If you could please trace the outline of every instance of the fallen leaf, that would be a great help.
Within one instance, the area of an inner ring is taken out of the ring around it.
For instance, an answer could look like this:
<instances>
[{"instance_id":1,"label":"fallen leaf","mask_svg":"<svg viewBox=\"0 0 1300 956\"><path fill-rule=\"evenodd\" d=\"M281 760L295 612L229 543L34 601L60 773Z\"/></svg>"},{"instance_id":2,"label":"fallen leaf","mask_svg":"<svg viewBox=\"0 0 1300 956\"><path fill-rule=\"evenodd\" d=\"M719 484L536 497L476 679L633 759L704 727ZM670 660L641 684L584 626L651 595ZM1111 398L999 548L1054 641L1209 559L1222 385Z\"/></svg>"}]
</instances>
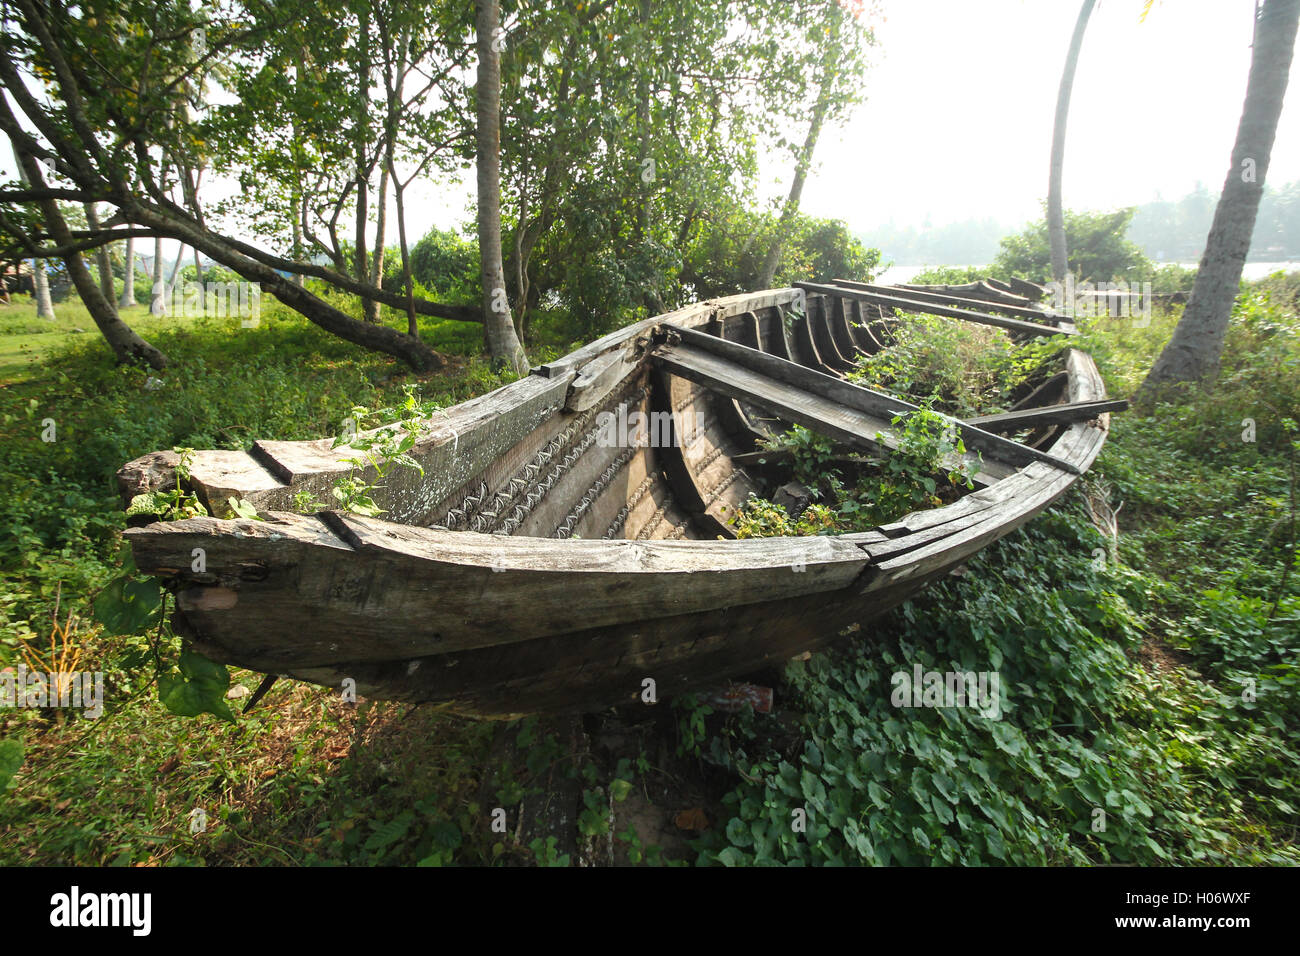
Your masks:
<instances>
[{"instance_id":1,"label":"fallen leaf","mask_svg":"<svg viewBox=\"0 0 1300 956\"><path fill-rule=\"evenodd\" d=\"M697 807L679 811L674 820L675 826L679 829L689 831L702 831L709 828L708 817L703 809Z\"/></svg>"}]
</instances>

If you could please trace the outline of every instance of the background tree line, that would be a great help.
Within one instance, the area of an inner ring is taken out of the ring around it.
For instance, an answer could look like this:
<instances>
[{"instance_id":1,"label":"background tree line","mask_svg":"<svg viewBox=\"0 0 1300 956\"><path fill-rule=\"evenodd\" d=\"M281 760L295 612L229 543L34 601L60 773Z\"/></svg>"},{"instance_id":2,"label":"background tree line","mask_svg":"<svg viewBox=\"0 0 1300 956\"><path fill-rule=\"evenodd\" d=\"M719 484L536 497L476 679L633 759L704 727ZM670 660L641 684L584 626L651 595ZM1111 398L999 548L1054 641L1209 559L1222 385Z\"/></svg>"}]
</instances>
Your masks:
<instances>
[{"instance_id":1,"label":"background tree line","mask_svg":"<svg viewBox=\"0 0 1300 956\"><path fill-rule=\"evenodd\" d=\"M918 226L889 223L856 233L862 243L879 248L885 260L901 265L978 265L992 262L997 255L1001 238L1014 231L1012 225L990 217L975 217L934 227L927 221ZM1158 199L1132 207L1125 238L1136 244L1147 257L1158 262L1194 262L1200 257L1213 217L1217 197L1202 183L1178 200ZM1251 242L1250 261L1278 261L1300 259L1300 180L1277 187L1265 186Z\"/></svg>"}]
</instances>

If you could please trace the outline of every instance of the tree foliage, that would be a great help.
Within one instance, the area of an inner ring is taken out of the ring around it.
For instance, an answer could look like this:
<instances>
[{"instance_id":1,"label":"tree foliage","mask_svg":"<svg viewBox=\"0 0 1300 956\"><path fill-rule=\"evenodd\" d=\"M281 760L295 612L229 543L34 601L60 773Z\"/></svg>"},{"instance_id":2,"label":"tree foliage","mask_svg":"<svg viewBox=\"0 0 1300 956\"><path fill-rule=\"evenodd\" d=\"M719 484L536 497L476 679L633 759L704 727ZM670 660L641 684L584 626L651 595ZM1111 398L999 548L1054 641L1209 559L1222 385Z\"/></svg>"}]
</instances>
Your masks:
<instances>
[{"instance_id":1,"label":"tree foliage","mask_svg":"<svg viewBox=\"0 0 1300 956\"><path fill-rule=\"evenodd\" d=\"M440 361L417 337L416 315L482 322L484 314L462 286L417 280L403 197L415 181L453 184L476 164L475 20L469 8L442 0L285 0L274 5L234 0L195 6L183 0L95 0L70 8L27 0L0 0L9 43L0 54L0 81L8 92L0 123L34 173L29 183L0 186L0 256L64 259L130 238L174 238L271 293L329 332L429 369ZM742 261L793 244L777 273L802 277L840 263L797 213L798 190L821 128L842 119L864 94L861 74L874 41L871 4L836 0L702 0L696 3L535 2L506 2L492 48L500 54L502 231L505 283L521 328L543 300L565 307L592 331L766 275ZM758 209L758 157L764 152L793 161L795 182L778 226L745 210ZM745 252L736 262L700 263L697 255L747 218L764 234L738 239ZM106 221L55 232L57 209L99 203ZM408 313L406 334L378 323L380 304ZM238 186L212 202L200 188L205 175ZM391 267L389 209L396 209L399 269ZM360 298L361 317L338 308L340 293ZM324 295L303 280L323 281Z\"/></svg>"},{"instance_id":2,"label":"tree foliage","mask_svg":"<svg viewBox=\"0 0 1300 956\"><path fill-rule=\"evenodd\" d=\"M1096 213L1066 211L1064 215L1068 250L1068 271L1080 279L1091 282L1144 278L1155 268L1137 245L1125 237L1135 209L1127 208L1112 212ZM1020 233L1003 238L1000 251L994 263L994 272L1008 274L1039 282L1051 280L1051 263L1046 221L1032 224Z\"/></svg>"}]
</instances>

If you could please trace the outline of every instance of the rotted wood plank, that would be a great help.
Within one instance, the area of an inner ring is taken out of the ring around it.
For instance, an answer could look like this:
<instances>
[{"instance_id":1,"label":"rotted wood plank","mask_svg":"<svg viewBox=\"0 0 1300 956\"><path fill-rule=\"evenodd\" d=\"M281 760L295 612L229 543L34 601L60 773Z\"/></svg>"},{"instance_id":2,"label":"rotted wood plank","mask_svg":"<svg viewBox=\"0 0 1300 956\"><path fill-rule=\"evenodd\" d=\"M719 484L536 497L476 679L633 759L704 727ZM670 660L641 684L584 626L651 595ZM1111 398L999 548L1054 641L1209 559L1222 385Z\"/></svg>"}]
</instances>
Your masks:
<instances>
[{"instance_id":1,"label":"rotted wood plank","mask_svg":"<svg viewBox=\"0 0 1300 956\"><path fill-rule=\"evenodd\" d=\"M759 315L760 333L760 339L762 343L762 350L789 360L793 360L787 338L786 320L786 313L778 307L766 309L763 315Z\"/></svg>"},{"instance_id":2,"label":"rotted wood plank","mask_svg":"<svg viewBox=\"0 0 1300 956\"><path fill-rule=\"evenodd\" d=\"M841 355L856 368L858 359L867 355L866 351L859 348L853 338L850 326L849 312L861 304L853 300L837 299L836 307L831 312L829 322L831 337Z\"/></svg>"},{"instance_id":3,"label":"rotted wood plank","mask_svg":"<svg viewBox=\"0 0 1300 956\"><path fill-rule=\"evenodd\" d=\"M371 495L393 520L421 523L434 521L441 502L561 410L570 379L567 375L549 379L531 375L479 397L438 412L421 424L425 427L409 455L424 468L424 475L411 468L393 468ZM187 481L212 513L221 516L230 514L227 498L244 498L260 511L291 510L295 493L305 490L327 501L334 481L353 472L355 465L345 460L363 454L345 445L334 447L332 438L312 441L257 441L249 452L217 450L195 452ZM156 453L126 464L119 474L122 487L138 489L148 482L159 488L175 482L174 463L166 454ZM366 481L377 482L377 473L372 466L355 470ZM364 436L382 431L378 428L360 433Z\"/></svg>"},{"instance_id":4,"label":"rotted wood plank","mask_svg":"<svg viewBox=\"0 0 1300 956\"><path fill-rule=\"evenodd\" d=\"M995 279L982 279L970 283L960 284L931 284L899 283L900 287L920 291L927 291L986 301L1019 306L1027 306L1042 299L1047 292L1046 288L1017 280L1012 280L1017 284L1005 283Z\"/></svg>"},{"instance_id":5,"label":"rotted wood plank","mask_svg":"<svg viewBox=\"0 0 1300 956\"><path fill-rule=\"evenodd\" d=\"M1065 424L1092 419L1103 413L1126 410L1130 404L1125 400L1107 400L1094 402L1069 403L970 418L965 421L987 431L1001 433L1016 431L1020 429L1052 424Z\"/></svg>"},{"instance_id":6,"label":"rotted wood plank","mask_svg":"<svg viewBox=\"0 0 1300 956\"><path fill-rule=\"evenodd\" d=\"M672 696L768 666L781 666L798 653L820 648L862 630L862 625L913 594L921 583L911 581L890 591L859 595L858 588L740 607L719 607L696 613L541 638L519 645L491 647L408 661L348 664L313 671L297 670L293 676L335 686L346 676L356 681L358 692L400 700L427 701L453 712L479 716L511 717L534 712L596 710L622 703L644 708L645 679L654 680L660 706Z\"/></svg>"},{"instance_id":7,"label":"rotted wood plank","mask_svg":"<svg viewBox=\"0 0 1300 956\"><path fill-rule=\"evenodd\" d=\"M794 346L797 354L796 363L836 377L840 373L823 357L813 334L814 322L828 306L826 296L809 297L807 313L796 319L794 327Z\"/></svg>"},{"instance_id":8,"label":"rotted wood plank","mask_svg":"<svg viewBox=\"0 0 1300 956\"><path fill-rule=\"evenodd\" d=\"M571 411L583 411L598 404L619 388L628 377L636 372L638 365L635 355L627 351L612 351L597 358L579 369L570 386L564 407Z\"/></svg>"},{"instance_id":9,"label":"rotted wood plank","mask_svg":"<svg viewBox=\"0 0 1300 956\"><path fill-rule=\"evenodd\" d=\"M188 628L225 649L229 662L265 672L288 673L288 665L307 667L341 661L409 659L459 649L524 642L545 635L845 588L864 568L868 556L854 544L823 537L721 541L669 541L571 540L558 547L554 540L441 531L334 513L308 517L272 513L267 521L198 519L158 524L126 532L140 570L174 578L179 582L178 609ZM194 547L205 549L206 571L191 571Z\"/></svg>"},{"instance_id":10,"label":"rotted wood plank","mask_svg":"<svg viewBox=\"0 0 1300 956\"><path fill-rule=\"evenodd\" d=\"M901 441L891 425L889 416L874 415L790 383L776 379L700 349L681 345L660 347L654 354L654 362L671 373L764 408L780 417L852 446L875 452L900 447ZM1014 467L997 461L983 461L976 479L980 484L990 484L1014 472ZM955 469L975 460L973 453L963 458L953 455L944 461L944 467ZM799 366L792 366L803 372L819 374ZM822 377L847 385L839 380Z\"/></svg>"},{"instance_id":11,"label":"rotted wood plank","mask_svg":"<svg viewBox=\"0 0 1300 956\"><path fill-rule=\"evenodd\" d=\"M751 293L743 293L690 304L674 311L651 317L614 331L552 362L533 367L531 375L544 378L559 378L571 374L576 375L581 368L611 350L635 350L638 339L645 336L656 326L666 321L683 327L702 328L718 318L734 315L746 311L755 311L776 306L805 308L806 294L803 290L791 287Z\"/></svg>"},{"instance_id":12,"label":"rotted wood plank","mask_svg":"<svg viewBox=\"0 0 1300 956\"><path fill-rule=\"evenodd\" d=\"M1063 371L1054 375L1032 390L1030 394L1011 407L1011 412L1040 407L1056 403L1068 385L1068 374Z\"/></svg>"},{"instance_id":13,"label":"rotted wood plank","mask_svg":"<svg viewBox=\"0 0 1300 956\"><path fill-rule=\"evenodd\" d=\"M856 363L841 353L835 342L831 331L836 310L842 307L842 298L832 297L823 301L823 308L810 316L812 336L822 361L837 373L849 372L856 368Z\"/></svg>"},{"instance_id":14,"label":"rotted wood plank","mask_svg":"<svg viewBox=\"0 0 1300 956\"><path fill-rule=\"evenodd\" d=\"M866 292L956 307L996 313L1032 321L1054 321L1068 318L1045 310L1026 306L1005 304L988 299L964 298L956 295L904 286L889 286L839 279L834 279L834 285Z\"/></svg>"},{"instance_id":15,"label":"rotted wood plank","mask_svg":"<svg viewBox=\"0 0 1300 956\"><path fill-rule=\"evenodd\" d=\"M913 299L818 284L801 282L795 285L808 291L848 297L858 297L865 301L888 306L900 311L930 314L963 320L996 327L1011 332L1037 336L1049 336L1061 334L1074 334L1070 330L982 312L923 302Z\"/></svg>"},{"instance_id":16,"label":"rotted wood plank","mask_svg":"<svg viewBox=\"0 0 1300 956\"><path fill-rule=\"evenodd\" d=\"M733 365L811 393L836 404L861 411L887 422L896 415L918 411L918 406L898 398L790 363L769 355L687 329L677 330L685 349L709 353ZM1072 472L1072 465L1051 455L990 433L950 416L942 416L957 429L967 446L985 453L994 460L1020 466L1036 460ZM713 368L711 374L725 374L726 368ZM657 356L664 354L662 348L653 353Z\"/></svg>"}]
</instances>

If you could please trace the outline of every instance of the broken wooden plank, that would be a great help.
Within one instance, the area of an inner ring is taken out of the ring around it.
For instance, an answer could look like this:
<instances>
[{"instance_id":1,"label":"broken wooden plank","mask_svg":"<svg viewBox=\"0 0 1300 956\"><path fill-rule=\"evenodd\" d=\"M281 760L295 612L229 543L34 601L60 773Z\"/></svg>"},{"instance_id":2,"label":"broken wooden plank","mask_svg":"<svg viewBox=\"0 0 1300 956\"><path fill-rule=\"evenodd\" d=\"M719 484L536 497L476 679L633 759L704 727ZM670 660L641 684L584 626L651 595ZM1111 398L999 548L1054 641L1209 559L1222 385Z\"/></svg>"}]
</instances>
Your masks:
<instances>
[{"instance_id":1,"label":"broken wooden plank","mask_svg":"<svg viewBox=\"0 0 1300 956\"><path fill-rule=\"evenodd\" d=\"M579 369L569 388L564 408L570 411L580 412L599 404L635 370L635 357L625 350L614 350L600 356Z\"/></svg>"},{"instance_id":2,"label":"broken wooden plank","mask_svg":"<svg viewBox=\"0 0 1300 956\"><path fill-rule=\"evenodd\" d=\"M1064 424L1090 420L1103 413L1126 410L1129 406L1128 400L1117 399L1093 402L1069 403L964 419L969 423L989 432L1004 433L1043 425Z\"/></svg>"},{"instance_id":3,"label":"broken wooden plank","mask_svg":"<svg viewBox=\"0 0 1300 956\"><path fill-rule=\"evenodd\" d=\"M704 351L686 346L665 346L655 351L653 361L671 373L706 386L725 395L752 403L790 421L846 444L873 452L899 448L901 440L891 426L889 416L873 415L789 383L775 379ZM981 484L990 484L1015 472L1013 467L1000 462L985 461L975 479ZM963 458L950 454L942 463L945 468L955 470L976 459L972 453Z\"/></svg>"},{"instance_id":4,"label":"broken wooden plank","mask_svg":"<svg viewBox=\"0 0 1300 956\"><path fill-rule=\"evenodd\" d=\"M887 394L845 381L755 350L689 329L672 329L686 349L708 353L723 360L724 366L712 367L708 373L711 386L713 376L727 374L726 364L745 369L842 406L865 413L884 423L883 431L890 432L889 424L894 416L919 411L919 406ZM988 432L949 416L941 416L956 428L969 449L985 452L991 459L1014 465L1023 465L1037 460L1071 472L1073 466L1048 454Z\"/></svg>"}]
</instances>

